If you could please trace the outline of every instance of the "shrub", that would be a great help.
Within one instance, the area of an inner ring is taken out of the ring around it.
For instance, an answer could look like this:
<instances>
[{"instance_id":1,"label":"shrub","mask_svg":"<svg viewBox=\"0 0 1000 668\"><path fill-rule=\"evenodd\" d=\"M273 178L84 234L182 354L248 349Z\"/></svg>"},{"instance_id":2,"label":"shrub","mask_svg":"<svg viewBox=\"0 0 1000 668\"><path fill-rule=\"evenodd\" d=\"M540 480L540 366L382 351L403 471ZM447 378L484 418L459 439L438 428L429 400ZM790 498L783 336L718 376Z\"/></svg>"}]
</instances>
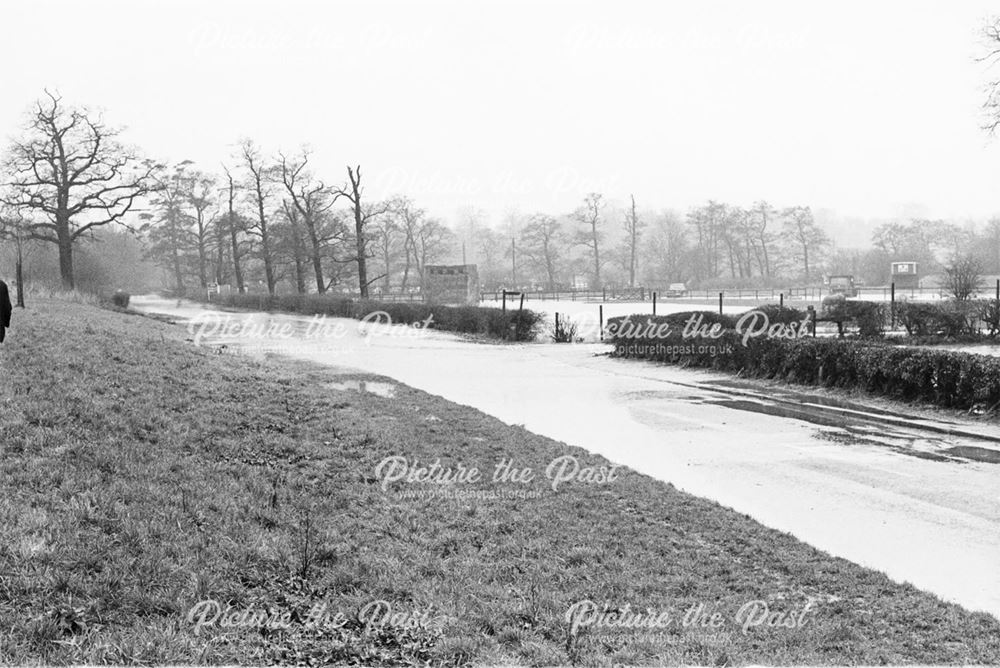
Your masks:
<instances>
[{"instance_id":1,"label":"shrub","mask_svg":"<svg viewBox=\"0 0 1000 668\"><path fill-rule=\"evenodd\" d=\"M887 322L888 310L883 302L876 302L849 300L839 294L829 296L823 299L821 317L826 320L837 322L841 329L844 323L854 322L861 337L880 338L884 333Z\"/></svg>"},{"instance_id":2,"label":"shrub","mask_svg":"<svg viewBox=\"0 0 1000 668\"><path fill-rule=\"evenodd\" d=\"M577 324L573 322L563 313L561 318L557 312L551 335L552 341L556 343L571 343L577 340L578 336L578 329Z\"/></svg>"},{"instance_id":3,"label":"shrub","mask_svg":"<svg viewBox=\"0 0 1000 668\"><path fill-rule=\"evenodd\" d=\"M120 308L128 308L130 300L130 294L121 290L116 290L111 297L111 302L116 306Z\"/></svg>"},{"instance_id":4,"label":"shrub","mask_svg":"<svg viewBox=\"0 0 1000 668\"><path fill-rule=\"evenodd\" d=\"M993 299L983 299L975 302L979 319L986 325L989 337L995 337L1000 331L1000 301Z\"/></svg>"},{"instance_id":5,"label":"shrub","mask_svg":"<svg viewBox=\"0 0 1000 668\"><path fill-rule=\"evenodd\" d=\"M804 310L772 304L766 304L755 308L753 310L760 312L767 316L769 322L773 324L775 323L788 324L801 322L808 317L808 313Z\"/></svg>"},{"instance_id":6,"label":"shrub","mask_svg":"<svg viewBox=\"0 0 1000 668\"><path fill-rule=\"evenodd\" d=\"M992 313L988 310L984 311L984 306L981 302L949 300L941 302L914 302L902 301L896 305L896 317L910 336L941 336L952 338L975 334L977 318L981 317L985 320L995 317L996 305L992 306Z\"/></svg>"}]
</instances>

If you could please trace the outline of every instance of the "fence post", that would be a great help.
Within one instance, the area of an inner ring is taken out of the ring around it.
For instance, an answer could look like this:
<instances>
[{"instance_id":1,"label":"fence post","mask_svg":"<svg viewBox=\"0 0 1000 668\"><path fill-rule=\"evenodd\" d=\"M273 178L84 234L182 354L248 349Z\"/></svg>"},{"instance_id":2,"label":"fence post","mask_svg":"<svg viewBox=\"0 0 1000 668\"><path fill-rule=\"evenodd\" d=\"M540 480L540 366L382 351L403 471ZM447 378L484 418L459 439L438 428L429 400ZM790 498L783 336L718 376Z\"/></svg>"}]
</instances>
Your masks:
<instances>
[{"instance_id":1,"label":"fence post","mask_svg":"<svg viewBox=\"0 0 1000 668\"><path fill-rule=\"evenodd\" d=\"M502 289L502 313L506 314L506 289Z\"/></svg>"},{"instance_id":2,"label":"fence post","mask_svg":"<svg viewBox=\"0 0 1000 668\"><path fill-rule=\"evenodd\" d=\"M895 284L896 283L892 282L890 288L891 292L890 303L891 325L891 329L895 330Z\"/></svg>"},{"instance_id":3,"label":"fence post","mask_svg":"<svg viewBox=\"0 0 1000 668\"><path fill-rule=\"evenodd\" d=\"M652 292L652 313L655 317L656 313L657 297L657 295L656 291ZM998 286L1000 286L1000 281L998 281Z\"/></svg>"},{"instance_id":4,"label":"fence post","mask_svg":"<svg viewBox=\"0 0 1000 668\"><path fill-rule=\"evenodd\" d=\"M600 340L603 341L603 304L599 304L599 324Z\"/></svg>"},{"instance_id":5,"label":"fence post","mask_svg":"<svg viewBox=\"0 0 1000 668\"><path fill-rule=\"evenodd\" d=\"M783 308L784 306L784 293L780 293L779 296L779 308Z\"/></svg>"},{"instance_id":6,"label":"fence post","mask_svg":"<svg viewBox=\"0 0 1000 668\"><path fill-rule=\"evenodd\" d=\"M719 314L722 315L723 311L723 297L724 293L723 292L719 292L718 298L719 308Z\"/></svg>"}]
</instances>

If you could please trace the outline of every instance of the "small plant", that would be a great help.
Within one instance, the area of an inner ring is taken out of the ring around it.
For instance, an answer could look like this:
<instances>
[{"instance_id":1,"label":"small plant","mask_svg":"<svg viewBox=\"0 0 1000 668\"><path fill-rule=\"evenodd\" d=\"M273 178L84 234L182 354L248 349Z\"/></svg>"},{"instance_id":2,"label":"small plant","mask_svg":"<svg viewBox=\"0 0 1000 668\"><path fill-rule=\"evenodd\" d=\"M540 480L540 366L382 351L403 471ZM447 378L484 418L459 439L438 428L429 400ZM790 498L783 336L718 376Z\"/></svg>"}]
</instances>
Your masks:
<instances>
[{"instance_id":1,"label":"small plant","mask_svg":"<svg viewBox=\"0 0 1000 668\"><path fill-rule=\"evenodd\" d=\"M112 303L119 308L128 308L130 300L130 294L122 290L116 290L111 299Z\"/></svg>"},{"instance_id":2,"label":"small plant","mask_svg":"<svg viewBox=\"0 0 1000 668\"><path fill-rule=\"evenodd\" d=\"M571 343L578 340L578 326L564 314L556 313L554 327L551 336L554 343Z\"/></svg>"}]
</instances>

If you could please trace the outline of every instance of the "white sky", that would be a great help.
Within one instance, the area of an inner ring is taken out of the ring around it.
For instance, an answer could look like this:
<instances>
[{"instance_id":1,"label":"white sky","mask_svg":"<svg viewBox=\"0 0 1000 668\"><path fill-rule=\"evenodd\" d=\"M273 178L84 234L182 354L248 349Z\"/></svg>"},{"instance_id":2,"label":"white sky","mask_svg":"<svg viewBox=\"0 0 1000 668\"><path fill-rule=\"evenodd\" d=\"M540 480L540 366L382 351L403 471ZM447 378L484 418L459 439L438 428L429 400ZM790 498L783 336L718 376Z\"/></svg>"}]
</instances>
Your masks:
<instances>
[{"instance_id":1,"label":"white sky","mask_svg":"<svg viewBox=\"0 0 1000 668\"><path fill-rule=\"evenodd\" d=\"M980 131L984 66L976 61L984 19L1000 9L996 2L895 1L837 2L376 2L8 2L4 3L0 47L0 132L11 136L44 86L59 89L67 101L103 107L109 121L129 126L127 138L161 160L192 159L211 169L228 156L239 137L250 136L268 150L311 144L326 179L340 182L346 162L363 164L372 196L402 192L446 219L466 204L481 207L499 221L506 209L559 213L572 209L589 189L622 201L634 192L641 208L686 208L711 198L744 205L763 197L780 206L806 204L868 219L914 211L958 219L1000 211L1000 143Z\"/></svg>"}]
</instances>

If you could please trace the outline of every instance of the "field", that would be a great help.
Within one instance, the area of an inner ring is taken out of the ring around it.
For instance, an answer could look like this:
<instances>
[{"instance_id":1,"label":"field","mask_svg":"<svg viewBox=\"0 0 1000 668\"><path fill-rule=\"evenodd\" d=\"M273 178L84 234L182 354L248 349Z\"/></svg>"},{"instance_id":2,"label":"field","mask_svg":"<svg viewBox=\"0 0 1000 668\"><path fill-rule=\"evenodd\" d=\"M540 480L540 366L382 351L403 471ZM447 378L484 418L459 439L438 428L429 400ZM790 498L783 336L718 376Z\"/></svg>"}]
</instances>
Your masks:
<instances>
[{"instance_id":1,"label":"field","mask_svg":"<svg viewBox=\"0 0 1000 668\"><path fill-rule=\"evenodd\" d=\"M624 468L610 474L608 461L431 395L376 377L277 360L256 361L186 344L186 330L135 315L49 300L15 315L14 328L0 352L5 381L0 390L7 418L0 428L0 601L0 663L203 663L525 664L529 665L989 663L1000 662L1000 623L988 614L973 613L816 549L741 515ZM538 473L529 481L385 482L379 464L387 458L492 472L500 461ZM199 624L189 611L206 600L241 611L290 612L288 626ZM570 456L592 472L555 487L546 472L555 459ZM671 618L658 627L627 627L628 611ZM776 615L745 628L747 606L757 602ZM343 623L308 625L310 611L343 612ZM606 615L575 620L566 613L587 600ZM396 615L375 620L362 612L381 600Z\"/></svg>"}]
</instances>

